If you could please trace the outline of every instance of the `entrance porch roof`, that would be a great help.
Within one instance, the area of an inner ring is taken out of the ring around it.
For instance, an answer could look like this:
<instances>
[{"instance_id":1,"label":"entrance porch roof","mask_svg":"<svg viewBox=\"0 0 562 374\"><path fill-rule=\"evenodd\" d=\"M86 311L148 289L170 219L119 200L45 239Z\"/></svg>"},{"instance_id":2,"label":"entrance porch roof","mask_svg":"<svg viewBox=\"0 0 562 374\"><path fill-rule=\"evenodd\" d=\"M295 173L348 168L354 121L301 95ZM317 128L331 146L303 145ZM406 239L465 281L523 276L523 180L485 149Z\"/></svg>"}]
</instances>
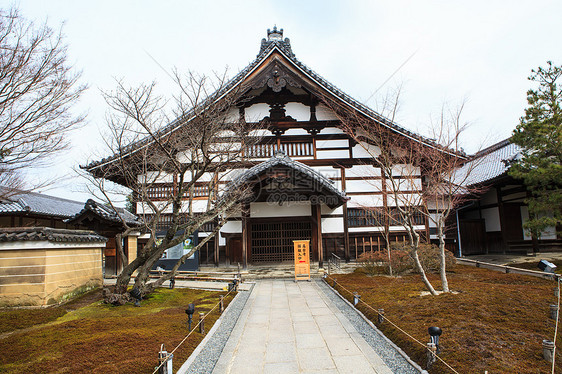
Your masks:
<instances>
[{"instance_id":1,"label":"entrance porch roof","mask_svg":"<svg viewBox=\"0 0 562 374\"><path fill-rule=\"evenodd\" d=\"M306 165L292 159L283 152L285 151L279 150L270 159L259 164L245 171L232 180L227 187L226 195L231 191L238 190L245 187L252 187L259 184L262 188L264 181L284 179L290 178L291 185L283 184L279 190L271 190L268 192L291 192L296 194L305 192L308 199L312 201L313 197L318 203L323 202L332 209L342 205L349 200L345 193L337 189L333 181L329 179L317 171ZM284 173L279 173L281 170L290 171L290 174Z\"/></svg>"}]
</instances>

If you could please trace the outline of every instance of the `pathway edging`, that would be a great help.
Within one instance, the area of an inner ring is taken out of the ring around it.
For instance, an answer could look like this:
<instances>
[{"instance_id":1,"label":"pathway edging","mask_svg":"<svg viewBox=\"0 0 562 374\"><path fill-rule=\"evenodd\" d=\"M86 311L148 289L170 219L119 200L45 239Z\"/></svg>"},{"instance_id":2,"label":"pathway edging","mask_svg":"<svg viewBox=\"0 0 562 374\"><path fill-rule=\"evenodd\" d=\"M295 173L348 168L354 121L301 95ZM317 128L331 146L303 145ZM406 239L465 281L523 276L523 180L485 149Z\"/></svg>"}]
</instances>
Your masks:
<instances>
[{"instance_id":1,"label":"pathway edging","mask_svg":"<svg viewBox=\"0 0 562 374\"><path fill-rule=\"evenodd\" d=\"M366 316L344 297L336 290L331 287L322 280L318 280L317 283L321 284L326 287L335 295L341 299L344 303L361 317L379 336L397 352L413 367L422 374L428 374L428 372L415 362L399 347L391 340L382 333ZM363 333L358 329L358 330L363 336ZM372 348L376 351L375 347ZM324 287L320 287L321 289Z\"/></svg>"},{"instance_id":2,"label":"pathway edging","mask_svg":"<svg viewBox=\"0 0 562 374\"><path fill-rule=\"evenodd\" d=\"M253 289L254 285L253 283L248 291L239 291L232 301L229 304L225 310L197 347L177 371L177 374L186 374L195 370L201 370L201 368L192 367L196 361L203 361L198 357L205 349L209 349L208 344L215 336L220 327L224 327L222 322L227 318L231 318L230 324L235 325ZM205 372L211 373L219 358L220 354L215 357L208 357L207 362L210 370ZM228 338L232 329L228 329L228 334L220 346L214 344L213 348L217 351L220 350L221 353L228 340ZM238 309L237 311L233 311L234 307ZM231 314L237 312L235 317ZM198 373L202 373L201 371L197 371ZM224 334L224 331L219 332Z\"/></svg>"}]
</instances>

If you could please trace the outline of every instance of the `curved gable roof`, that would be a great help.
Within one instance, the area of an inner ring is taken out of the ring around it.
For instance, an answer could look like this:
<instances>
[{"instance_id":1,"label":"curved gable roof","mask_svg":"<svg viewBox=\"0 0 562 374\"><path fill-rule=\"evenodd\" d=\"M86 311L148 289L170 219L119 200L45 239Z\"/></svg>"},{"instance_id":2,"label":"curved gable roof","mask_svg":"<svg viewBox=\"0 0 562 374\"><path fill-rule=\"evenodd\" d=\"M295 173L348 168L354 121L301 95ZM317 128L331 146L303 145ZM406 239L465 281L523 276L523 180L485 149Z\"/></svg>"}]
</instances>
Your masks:
<instances>
[{"instance_id":1,"label":"curved gable roof","mask_svg":"<svg viewBox=\"0 0 562 374\"><path fill-rule=\"evenodd\" d=\"M345 193L339 190L334 186L334 182L308 166L292 159L281 150L276 152L274 156L267 160L247 170L239 175L228 184L225 196L228 196L229 191L238 190L243 187L255 183L261 176L278 167L283 167L291 170L295 172L295 176L304 176L314 182L314 186L318 188L318 194L331 196L335 197L335 201L325 201L327 205L333 208L341 205L350 199Z\"/></svg>"},{"instance_id":2,"label":"curved gable roof","mask_svg":"<svg viewBox=\"0 0 562 374\"><path fill-rule=\"evenodd\" d=\"M220 89L211 95L199 107L205 107L223 98L249 79L259 70L264 69L269 57L275 54L283 58L275 60L284 61L322 90L331 96L338 102L360 113L366 117L380 124L401 135L430 147L439 149L449 154L462 157L451 150L445 148L431 140L406 129L357 101L297 59L293 52L288 38L283 39L283 28L279 32L275 27L272 31L268 29L268 39L262 39L259 53L255 59ZM194 118L197 110L193 109L184 116L173 121L158 131L157 136L166 136ZM118 155L116 154L80 167L89 171L105 165L116 159ZM146 138L138 142L132 144L127 148L122 156L126 156L152 143L152 139Z\"/></svg>"}]
</instances>

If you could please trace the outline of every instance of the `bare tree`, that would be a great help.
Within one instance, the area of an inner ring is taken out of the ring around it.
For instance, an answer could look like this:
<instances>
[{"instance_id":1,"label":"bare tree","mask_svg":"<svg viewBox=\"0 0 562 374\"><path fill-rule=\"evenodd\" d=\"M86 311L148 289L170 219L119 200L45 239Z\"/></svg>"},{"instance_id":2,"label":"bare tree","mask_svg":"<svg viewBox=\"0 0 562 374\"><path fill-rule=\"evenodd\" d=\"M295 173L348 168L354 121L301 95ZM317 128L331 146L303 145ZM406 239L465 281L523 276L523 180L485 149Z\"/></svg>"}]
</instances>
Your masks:
<instances>
[{"instance_id":1,"label":"bare tree","mask_svg":"<svg viewBox=\"0 0 562 374\"><path fill-rule=\"evenodd\" d=\"M109 130L108 145L115 153L109 158L83 167L95 177L94 181L106 200L110 200L106 180L110 180L131 189L137 208L136 213L144 219L143 231L149 235L149 239L138 251L137 258L125 266L118 277L115 293L124 295L132 275L136 270L135 287L143 294L148 294L165 281L172 278L181 264L214 237L230 216L240 213L240 203L247 195L244 186L224 191L233 170L247 166L245 160L246 150L258 141L257 128L261 124L247 124L236 106L243 100L237 88L229 92L225 75L213 79L193 74L182 76L176 71L174 76L179 92L174 98L172 114L166 115L165 100L154 93L155 83L131 88L119 82L116 91L104 94L111 111L108 117ZM156 280L149 283L150 271L163 254L165 250L181 243L206 224L213 224L212 232L179 259L173 269ZM129 227L125 222L123 236L139 228ZM163 229L163 235L158 234Z\"/></svg>"},{"instance_id":2,"label":"bare tree","mask_svg":"<svg viewBox=\"0 0 562 374\"><path fill-rule=\"evenodd\" d=\"M10 188L21 188L26 184L20 174L23 169L31 166L36 167L48 162L53 153L63 150L68 146L66 134L83 122L84 116L74 114L71 109L87 86L78 84L80 73L73 71L67 60L67 50L61 31L56 32L45 24L38 26L22 17L16 8L0 11L0 185Z\"/></svg>"}]
</instances>

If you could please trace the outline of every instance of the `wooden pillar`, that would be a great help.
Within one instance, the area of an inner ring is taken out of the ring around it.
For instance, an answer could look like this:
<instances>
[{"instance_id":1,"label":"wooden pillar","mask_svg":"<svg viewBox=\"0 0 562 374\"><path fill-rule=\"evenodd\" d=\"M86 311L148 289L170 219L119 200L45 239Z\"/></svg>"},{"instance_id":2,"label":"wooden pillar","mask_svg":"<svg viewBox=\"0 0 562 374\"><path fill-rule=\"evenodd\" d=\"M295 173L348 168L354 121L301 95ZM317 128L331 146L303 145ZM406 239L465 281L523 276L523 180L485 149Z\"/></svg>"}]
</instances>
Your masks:
<instances>
[{"instance_id":1,"label":"wooden pillar","mask_svg":"<svg viewBox=\"0 0 562 374\"><path fill-rule=\"evenodd\" d=\"M220 242L220 231L216 233L214 243L214 264L217 268L219 266L220 260L219 256ZM218 221L216 224L218 225Z\"/></svg>"},{"instance_id":2,"label":"wooden pillar","mask_svg":"<svg viewBox=\"0 0 562 374\"><path fill-rule=\"evenodd\" d=\"M505 231L506 227L505 222L504 211L501 190L501 186L498 186L494 189L496 189L496 193L498 206L500 225L500 230L502 238L503 249L503 253L505 254L507 247L507 241L505 235Z\"/></svg>"},{"instance_id":3,"label":"wooden pillar","mask_svg":"<svg viewBox=\"0 0 562 374\"><path fill-rule=\"evenodd\" d=\"M242 210L242 247L243 269L245 270L247 269L248 259L248 255L250 244L251 235L250 234L250 227L249 223L250 213L249 204L245 204Z\"/></svg>"},{"instance_id":4,"label":"wooden pillar","mask_svg":"<svg viewBox=\"0 0 562 374\"><path fill-rule=\"evenodd\" d=\"M349 263L350 259L350 248L349 235L348 220L347 205L346 201L343 206L344 233L344 253L346 262ZM341 189L345 194L346 188L346 181L345 176L346 178L345 168L341 168Z\"/></svg>"},{"instance_id":5,"label":"wooden pillar","mask_svg":"<svg viewBox=\"0 0 562 374\"><path fill-rule=\"evenodd\" d=\"M321 213L321 208L320 204L312 204L312 216L313 228L314 232L313 235L316 239L316 248L318 255L319 268L323 268L323 260L322 237Z\"/></svg>"}]
</instances>

